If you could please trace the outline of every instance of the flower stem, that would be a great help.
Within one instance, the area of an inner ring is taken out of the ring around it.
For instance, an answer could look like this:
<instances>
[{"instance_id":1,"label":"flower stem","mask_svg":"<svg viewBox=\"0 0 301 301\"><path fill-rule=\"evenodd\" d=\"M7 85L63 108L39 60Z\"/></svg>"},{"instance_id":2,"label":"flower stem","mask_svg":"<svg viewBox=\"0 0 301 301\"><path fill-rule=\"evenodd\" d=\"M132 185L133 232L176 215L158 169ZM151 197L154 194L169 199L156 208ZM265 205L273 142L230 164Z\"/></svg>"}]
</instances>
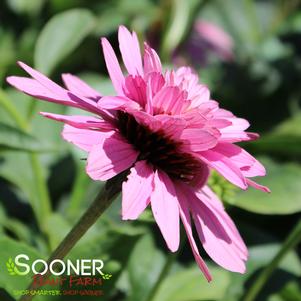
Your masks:
<instances>
[{"instance_id":1,"label":"flower stem","mask_svg":"<svg viewBox=\"0 0 301 301\"><path fill-rule=\"evenodd\" d=\"M301 240L301 220L300 220L290 234L276 255L272 260L262 271L257 278L253 284L248 290L242 301L252 301L257 299L257 296L266 283L269 278L277 267L281 261L289 251L297 245Z\"/></svg>"},{"instance_id":2,"label":"flower stem","mask_svg":"<svg viewBox=\"0 0 301 301\"><path fill-rule=\"evenodd\" d=\"M121 173L108 181L101 190L94 201L76 224L56 249L51 255L47 261L48 265L55 259L63 259L71 250L75 245L81 238L90 228L98 219L103 213L111 204L117 194L121 191L121 187L122 183L125 178L125 173ZM33 299L34 295L23 295L19 301L29 301ZM28 290L35 290L34 282L32 282L28 288ZM44 279L48 278L50 275L49 269L48 272L42 276Z\"/></svg>"}]
</instances>

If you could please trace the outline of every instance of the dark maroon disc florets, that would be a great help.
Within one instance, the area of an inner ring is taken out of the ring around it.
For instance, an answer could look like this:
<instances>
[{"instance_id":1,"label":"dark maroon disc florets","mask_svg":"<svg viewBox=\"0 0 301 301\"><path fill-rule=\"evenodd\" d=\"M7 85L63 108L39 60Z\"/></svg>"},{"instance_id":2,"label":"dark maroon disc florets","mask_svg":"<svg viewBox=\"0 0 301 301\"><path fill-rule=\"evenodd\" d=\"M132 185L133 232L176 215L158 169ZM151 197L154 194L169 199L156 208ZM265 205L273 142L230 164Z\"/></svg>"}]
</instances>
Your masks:
<instances>
[{"instance_id":1,"label":"dark maroon disc florets","mask_svg":"<svg viewBox=\"0 0 301 301\"><path fill-rule=\"evenodd\" d=\"M147 126L138 123L133 116L120 110L117 114L118 122L118 128L123 137L140 153L138 159L139 160L145 160L156 168L163 170L166 173L172 178L182 180L186 182L191 182L197 175L200 171L201 166L200 162L191 155L180 151L181 143L165 135L164 130L159 130L155 132L151 131Z\"/></svg>"}]
</instances>

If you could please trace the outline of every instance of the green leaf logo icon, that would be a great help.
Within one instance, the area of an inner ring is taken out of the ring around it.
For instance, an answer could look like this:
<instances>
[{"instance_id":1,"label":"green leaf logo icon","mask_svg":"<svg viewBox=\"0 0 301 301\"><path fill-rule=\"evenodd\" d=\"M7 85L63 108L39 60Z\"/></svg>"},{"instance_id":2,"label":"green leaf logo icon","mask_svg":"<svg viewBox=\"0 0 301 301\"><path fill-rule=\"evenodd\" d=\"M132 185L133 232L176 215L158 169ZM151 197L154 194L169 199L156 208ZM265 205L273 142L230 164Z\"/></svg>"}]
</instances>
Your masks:
<instances>
[{"instance_id":1,"label":"green leaf logo icon","mask_svg":"<svg viewBox=\"0 0 301 301\"><path fill-rule=\"evenodd\" d=\"M13 276L18 275L20 275L20 273L15 265L15 264L12 259L13 258L9 258L7 262L6 261L6 266L9 274Z\"/></svg>"},{"instance_id":2,"label":"green leaf logo icon","mask_svg":"<svg viewBox=\"0 0 301 301\"><path fill-rule=\"evenodd\" d=\"M103 274L101 275L104 280L108 280L113 276L110 274Z\"/></svg>"}]
</instances>

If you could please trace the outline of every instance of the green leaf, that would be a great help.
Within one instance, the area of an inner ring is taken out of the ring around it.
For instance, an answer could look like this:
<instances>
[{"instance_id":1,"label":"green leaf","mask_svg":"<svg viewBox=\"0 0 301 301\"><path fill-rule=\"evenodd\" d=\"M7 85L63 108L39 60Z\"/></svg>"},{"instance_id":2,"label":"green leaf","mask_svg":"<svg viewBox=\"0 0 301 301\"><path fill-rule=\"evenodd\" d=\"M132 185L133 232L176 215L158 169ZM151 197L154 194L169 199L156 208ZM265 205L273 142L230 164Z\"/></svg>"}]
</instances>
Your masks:
<instances>
[{"instance_id":1,"label":"green leaf","mask_svg":"<svg viewBox=\"0 0 301 301\"><path fill-rule=\"evenodd\" d=\"M279 164L269 159L262 159L261 161L267 169L267 175L264 177L257 180L262 184L268 186L271 190L270 194L251 188L247 191L242 191L237 193L236 197L232 198L230 204L252 212L264 214L292 214L301 211L301 187L300 183L301 173L301 166L296 163Z\"/></svg>"},{"instance_id":2,"label":"green leaf","mask_svg":"<svg viewBox=\"0 0 301 301\"><path fill-rule=\"evenodd\" d=\"M14 268L15 266L13 260L17 255L21 254L25 254L29 256L31 260L29 261L31 262L36 259L41 257L37 251L25 244L14 240L4 236L0 237L0 245L2 246L0 249L0 271L1 269L0 278L0 287L4 289L13 296L13 290L26 289L31 280L31 274L24 275L20 276L16 276L16 272ZM9 267L10 271L7 271Z\"/></svg>"},{"instance_id":3,"label":"green leaf","mask_svg":"<svg viewBox=\"0 0 301 301\"><path fill-rule=\"evenodd\" d=\"M137 243L131 253L128 265L128 272L130 287L130 291L129 296L127 300L136 301L140 301L147 300L147 297L157 280L165 262L163 254L156 249L154 243L153 239L151 235L144 235Z\"/></svg>"},{"instance_id":4,"label":"green leaf","mask_svg":"<svg viewBox=\"0 0 301 301\"><path fill-rule=\"evenodd\" d=\"M231 273L231 285L230 285L226 295L222 300L233 301L241 300L241 298L244 293L244 289L245 283L251 280L253 282L254 280L253 275L260 269L267 265L274 257L281 247L281 244L274 243L272 244L268 244L260 245L249 248L249 258L247 262L247 266L246 273L242 275L241 274ZM297 279L301 274L301 264L297 254L293 251L289 251L286 255L281 262L278 267L278 271L281 273L277 276L283 275L284 281L286 281L288 273ZM270 282L269 286L275 290L280 289L279 282L274 284Z\"/></svg>"},{"instance_id":5,"label":"green leaf","mask_svg":"<svg viewBox=\"0 0 301 301\"><path fill-rule=\"evenodd\" d=\"M49 242L52 249L55 249L59 244L65 237L71 229L71 227L63 216L58 213L54 213L47 217L46 224L47 233L49 237Z\"/></svg>"},{"instance_id":6,"label":"green leaf","mask_svg":"<svg viewBox=\"0 0 301 301\"><path fill-rule=\"evenodd\" d=\"M56 15L48 22L42 30L38 39L37 42L34 55L35 65L37 69L46 74L50 74L57 65L76 48L91 31L94 24L94 18L90 11L83 9L73 9Z\"/></svg>"},{"instance_id":7,"label":"green leaf","mask_svg":"<svg viewBox=\"0 0 301 301\"><path fill-rule=\"evenodd\" d=\"M230 273L225 270L215 267L210 267L210 271L214 279L212 283L208 283L198 268L195 266L190 268L181 270L170 276L165 279L162 283L157 293L152 301L189 301L212 300L224 300L221 298L225 295L226 290L230 283Z\"/></svg>"},{"instance_id":8,"label":"green leaf","mask_svg":"<svg viewBox=\"0 0 301 301\"><path fill-rule=\"evenodd\" d=\"M43 147L39 141L34 137L26 133L19 129L1 122L0 123L0 129L1 133L0 138L0 149L11 150L24 151L28 152L39 151L45 151L48 149L44 148Z\"/></svg>"},{"instance_id":9,"label":"green leaf","mask_svg":"<svg viewBox=\"0 0 301 301\"><path fill-rule=\"evenodd\" d=\"M34 15L38 13L39 13L45 2L45 0L7 0L7 3L11 10L18 14L23 14Z\"/></svg>"},{"instance_id":10,"label":"green leaf","mask_svg":"<svg viewBox=\"0 0 301 301\"><path fill-rule=\"evenodd\" d=\"M271 154L282 155L301 156L301 113L298 112L296 115L278 125L272 132L263 136L259 140L255 141L250 145L250 149L257 151Z\"/></svg>"},{"instance_id":11,"label":"green leaf","mask_svg":"<svg viewBox=\"0 0 301 301\"><path fill-rule=\"evenodd\" d=\"M200 3L200 1L193 0L189 1L173 0L175 1L171 1L172 6L171 9L171 14L168 26L163 38L162 47L162 56L168 59L173 51L177 48L187 33L190 27L191 23L191 17L197 8Z\"/></svg>"}]
</instances>

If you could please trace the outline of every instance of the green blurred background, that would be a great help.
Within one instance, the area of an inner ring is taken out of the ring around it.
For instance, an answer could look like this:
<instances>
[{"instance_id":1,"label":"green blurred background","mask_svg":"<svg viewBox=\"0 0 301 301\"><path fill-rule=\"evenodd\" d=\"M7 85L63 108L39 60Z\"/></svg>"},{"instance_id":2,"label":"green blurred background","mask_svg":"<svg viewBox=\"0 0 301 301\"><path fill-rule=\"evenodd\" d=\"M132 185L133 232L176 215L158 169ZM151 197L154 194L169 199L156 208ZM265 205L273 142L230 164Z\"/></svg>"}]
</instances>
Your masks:
<instances>
[{"instance_id":1,"label":"green blurred background","mask_svg":"<svg viewBox=\"0 0 301 301\"><path fill-rule=\"evenodd\" d=\"M294 227L300 219L301 203L301 113L300 109L301 87L301 8L299 0L202 0L119 0L1 0L0 5L0 248L0 300L14 300L14 290L27 288L30 277L8 275L5 265L7 259L21 253L29 254L33 258L46 258L68 232L102 186L101 182L93 182L85 175L83 154L62 140L60 134L63 125L41 118L39 111L72 114L77 110L35 100L12 89L4 82L7 75L25 75L15 64L20 59L61 83L60 73L68 72L78 75L106 96L114 92L106 72L99 38L106 35L117 50L117 28L121 23L136 31L141 41L146 40L159 52L165 66L189 64L195 68L203 82L210 87L213 99L218 100L222 106L251 122L251 130L261 133L261 139L243 146L263 161L269 174L258 182L271 187L271 195L251 189L242 193L213 173L209 184L222 199L249 247L250 257L245 275L234 274L221 269L208 259L214 279L211 284L207 284L193 260L189 245L184 241L182 250L173 255L168 251L148 210L137 222L121 222L119 198L70 253L69 258L99 258L105 260L105 272L112 274L112 279L104 281L104 296L88 300L167 301L227 300L232 301L245 300L251 286L281 248ZM301 274L300 251L298 247L287 251L255 301L301 301ZM35 300L62 300L62 297L40 297ZM83 300L73 296L70 300Z\"/></svg>"}]
</instances>

